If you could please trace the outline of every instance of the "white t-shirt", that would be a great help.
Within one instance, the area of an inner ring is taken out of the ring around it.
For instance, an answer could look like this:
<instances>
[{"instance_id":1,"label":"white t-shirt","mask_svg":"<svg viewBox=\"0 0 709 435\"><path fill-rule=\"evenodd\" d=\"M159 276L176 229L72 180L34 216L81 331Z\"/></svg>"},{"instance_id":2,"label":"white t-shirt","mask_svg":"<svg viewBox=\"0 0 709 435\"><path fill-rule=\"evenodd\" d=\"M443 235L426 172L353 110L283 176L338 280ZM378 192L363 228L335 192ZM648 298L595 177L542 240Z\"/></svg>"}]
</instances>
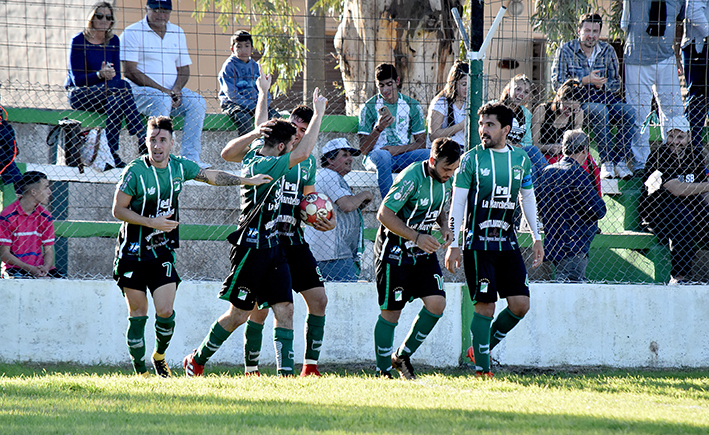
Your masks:
<instances>
[{"instance_id":1,"label":"white t-shirt","mask_svg":"<svg viewBox=\"0 0 709 435\"><path fill-rule=\"evenodd\" d=\"M448 122L448 104L447 99L443 96L439 96L431 106L430 110L434 110L443 115L443 120L441 128L445 128L449 127ZM453 103L453 111L454 125L464 121L466 116L465 105L459 109ZM465 142L465 129L462 129L450 138L462 146Z\"/></svg>"},{"instance_id":2,"label":"white t-shirt","mask_svg":"<svg viewBox=\"0 0 709 435\"><path fill-rule=\"evenodd\" d=\"M120 36L120 56L122 61L137 62L137 69L162 86L169 89L173 87L177 78L177 68L192 64L188 51L185 34L181 28L168 22L166 34L162 38L150 28L146 17L140 21L128 26Z\"/></svg>"}]
</instances>

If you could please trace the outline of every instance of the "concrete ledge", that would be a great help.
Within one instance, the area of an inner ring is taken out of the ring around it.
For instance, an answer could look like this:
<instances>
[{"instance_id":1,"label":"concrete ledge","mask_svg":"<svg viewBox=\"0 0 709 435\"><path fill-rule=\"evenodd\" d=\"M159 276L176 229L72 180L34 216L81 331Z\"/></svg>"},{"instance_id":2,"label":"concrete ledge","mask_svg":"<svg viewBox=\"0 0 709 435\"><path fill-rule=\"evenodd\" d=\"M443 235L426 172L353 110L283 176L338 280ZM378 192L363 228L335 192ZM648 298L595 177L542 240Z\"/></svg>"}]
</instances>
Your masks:
<instances>
[{"instance_id":1,"label":"concrete ledge","mask_svg":"<svg viewBox=\"0 0 709 435\"><path fill-rule=\"evenodd\" d=\"M532 308L525 318L492 353L503 364L532 366L601 365L621 367L709 367L709 349L704 334L709 328L705 307L709 305L709 286L538 284L532 283ZM84 364L129 362L124 340L127 327L125 303L113 281L7 280L0 287L0 298L5 302L0 324L5 339L0 350L0 360L44 362L71 361ZM329 299L326 330L321 361L332 363L373 362L373 329L379 312L374 283L328 284L326 286ZM200 343L213 321L228 308L228 303L215 297L221 284L210 282L184 282L179 289L175 308L177 319L175 335L166 357L172 366L180 366L180 359ZM461 324L462 285L447 283L448 305L444 316L413 358L413 362L440 367L458 365L463 335L469 326ZM214 362L241 364L243 360L243 328L239 328L213 358ZM301 297L295 295L295 361L302 362L305 307ZM417 301L405 309L396 332L395 345L401 344L421 304ZM271 339L272 322L268 318L261 361L265 364L273 364L274 352ZM148 354L153 350L153 311L146 333ZM498 313L506 304L501 301L496 308Z\"/></svg>"}]
</instances>

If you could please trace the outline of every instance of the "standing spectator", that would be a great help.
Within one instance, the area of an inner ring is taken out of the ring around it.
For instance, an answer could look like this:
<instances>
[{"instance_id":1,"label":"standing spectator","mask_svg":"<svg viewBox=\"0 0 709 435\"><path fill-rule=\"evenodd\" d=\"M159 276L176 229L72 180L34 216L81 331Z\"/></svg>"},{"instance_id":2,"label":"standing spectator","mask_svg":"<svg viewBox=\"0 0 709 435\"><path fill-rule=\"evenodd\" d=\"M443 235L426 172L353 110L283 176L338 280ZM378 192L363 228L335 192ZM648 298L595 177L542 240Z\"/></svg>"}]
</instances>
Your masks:
<instances>
[{"instance_id":1,"label":"standing spectator","mask_svg":"<svg viewBox=\"0 0 709 435\"><path fill-rule=\"evenodd\" d=\"M354 194L344 177L352 170L353 156L359 156L361 151L349 145L345 138L336 138L323 145L321 160L322 169L317 172L315 184L315 191L326 194L333 202L337 224L333 231L323 232L307 226L305 232L306 239L310 245L324 278L329 281L357 281L359 274L359 263L363 248L363 223L361 209L371 202L373 198L372 192L367 190Z\"/></svg>"},{"instance_id":2,"label":"standing spectator","mask_svg":"<svg viewBox=\"0 0 709 435\"><path fill-rule=\"evenodd\" d=\"M658 147L649 157L645 184L646 188L641 209L641 215L649 224L652 231L660 238L669 242L672 263L670 284L682 284L691 281L693 261L696 253L695 244L698 240L705 240L709 226L709 203L708 199L709 185L708 172L701 155L701 150L690 145L690 123L682 117L671 121L666 128L667 145Z\"/></svg>"},{"instance_id":3,"label":"standing spectator","mask_svg":"<svg viewBox=\"0 0 709 435\"><path fill-rule=\"evenodd\" d=\"M7 113L4 108L0 105L0 182L5 185L19 183L22 178L22 174L15 161L18 154L18 149L16 141L16 135L14 130L7 120Z\"/></svg>"},{"instance_id":4,"label":"standing spectator","mask_svg":"<svg viewBox=\"0 0 709 435\"><path fill-rule=\"evenodd\" d=\"M73 37L69 57L69 70L65 83L70 104L73 109L93 111L106 114L106 138L114 160L114 167L121 168L126 166L119 156L119 140L122 121L125 119L129 134L137 136L139 148L145 144L145 131L129 83L121 79L120 46L119 38L113 34L115 19L115 13L110 3L102 1L93 5L89 12L85 29Z\"/></svg>"},{"instance_id":5,"label":"standing spectator","mask_svg":"<svg viewBox=\"0 0 709 435\"><path fill-rule=\"evenodd\" d=\"M148 301L146 288L150 290L156 311L155 331L156 339L155 351L151 357L157 375L168 378L172 374L165 360L165 354L174 330L175 320L173 305L180 279L175 268L175 249L179 247L179 196L185 182L192 179L213 185L228 186L245 184L258 186L271 180L268 176L257 176L250 178L238 177L222 171L201 169L196 163L182 157L176 157L170 154L174 142L172 120L166 117L159 117L148 120L148 155L140 157L129 164L121 175L114 197L112 211L115 218L123 221L118 235L113 275L125 298L129 309L127 344L136 375L149 376L144 359L145 353L144 329L148 318Z\"/></svg>"},{"instance_id":6,"label":"standing spectator","mask_svg":"<svg viewBox=\"0 0 709 435\"><path fill-rule=\"evenodd\" d=\"M625 0L621 25L627 35L624 51L625 77L625 92L626 102L636 110L635 126L639 133L637 140L632 146L633 156L633 171L644 171L645 164L650 153L649 138L649 129L642 127L650 113L653 96L657 104L661 125L665 125L668 121L682 115L683 105L675 52L674 48L676 30L682 28L684 0Z\"/></svg>"},{"instance_id":7,"label":"standing spectator","mask_svg":"<svg viewBox=\"0 0 709 435\"><path fill-rule=\"evenodd\" d=\"M606 207L604 201L598 194L592 176L581 166L588 160L590 140L582 130L570 130L565 133L562 142L563 158L558 162L546 167L539 178L537 199L541 218L544 223L545 238L544 243L546 259L552 261L556 270L556 280L561 281L581 282L585 280L585 271L589 262L588 254L590 245L598 230L598 221L606 215Z\"/></svg>"},{"instance_id":8,"label":"standing spectator","mask_svg":"<svg viewBox=\"0 0 709 435\"><path fill-rule=\"evenodd\" d=\"M445 87L433 100L429 107L428 120L429 139L432 141L440 137L449 137L461 146L461 152L465 152L465 135L466 107L468 91L469 73L469 66L467 62L456 60L449 72Z\"/></svg>"},{"instance_id":9,"label":"standing spectator","mask_svg":"<svg viewBox=\"0 0 709 435\"><path fill-rule=\"evenodd\" d=\"M468 354L476 365L476 375L491 377L489 353L525 315L529 309L529 296L528 277L515 232L514 216L519 196L521 200L523 213L533 233L533 266L537 267L543 262L544 252L536 221L536 205L531 176L531 163L525 151L507 144L507 137L512 125L514 114L508 107L500 103L489 103L479 109L479 134L482 143L465 154L455 178L449 221L454 237L445 259L447 269L454 274L464 259L466 278L475 310L470 328L474 343ZM508 305L491 325L498 295L507 299ZM464 221L466 230L459 239L459 234ZM464 249L461 259L460 244Z\"/></svg>"},{"instance_id":10,"label":"standing spectator","mask_svg":"<svg viewBox=\"0 0 709 435\"><path fill-rule=\"evenodd\" d=\"M420 346L442 316L446 305L445 292L441 269L436 254L439 247L445 249L454 237L446 224L444 210L451 194L453 174L460 164L460 145L448 138L439 138L433 142L429 159L423 162L414 162L398 176L391 190L381 203L377 217L381 224L378 230L374 248L378 301L381 311L374 332L377 376L391 378L390 369L395 368L402 377L411 380L416 378L409 358ZM421 298L423 305L406 338L396 351L393 347L395 329L404 306L416 298ZM431 233L437 223L440 227L443 244Z\"/></svg>"},{"instance_id":11,"label":"standing spectator","mask_svg":"<svg viewBox=\"0 0 709 435\"><path fill-rule=\"evenodd\" d=\"M21 197L0 212L0 258L2 262L2 278L64 278L54 266L54 247L55 237L52 217L46 207L52 194L49 181L44 173L33 171L28 171L22 177L16 188Z\"/></svg>"},{"instance_id":12,"label":"standing spectator","mask_svg":"<svg viewBox=\"0 0 709 435\"><path fill-rule=\"evenodd\" d=\"M258 95L256 83L261 73L259 64L251 58L253 47L253 38L247 31L239 30L231 38L231 55L223 64L218 76L219 86L219 97L221 109L237 125L239 136L244 135L254 129L254 116ZM280 116L277 110L270 108L268 112L268 118L276 118ZM270 105L271 97L269 93L266 105Z\"/></svg>"},{"instance_id":13,"label":"standing spectator","mask_svg":"<svg viewBox=\"0 0 709 435\"><path fill-rule=\"evenodd\" d=\"M584 87L586 92L582 107L598 144L601 164L600 178L630 178L633 174L626 164L630 155L631 147L637 131L635 124L636 113L633 107L621 101L617 95L621 85L617 55L610 44L599 41L602 27L601 15L588 13L581 16L578 25L579 38L566 43L557 49L552 67L552 87L556 92L568 79L577 78ZM616 124L618 129L615 147L612 147L611 123Z\"/></svg>"},{"instance_id":14,"label":"standing spectator","mask_svg":"<svg viewBox=\"0 0 709 435\"><path fill-rule=\"evenodd\" d=\"M688 94L685 114L691 126L691 138L694 148L701 149L703 145L703 130L709 109L709 94L707 89L709 77L709 50L706 38L709 37L709 0L686 0L684 33L681 44L683 55L684 71Z\"/></svg>"},{"instance_id":15,"label":"standing spectator","mask_svg":"<svg viewBox=\"0 0 709 435\"><path fill-rule=\"evenodd\" d=\"M212 166L200 160L202 129L206 111L206 104L203 97L185 87L190 77L191 60L188 52L185 34L181 28L169 22L172 6L172 0L147 0L146 13L144 19L127 27L120 37L121 45L120 55L124 69L125 76L131 83L138 109L142 113L152 117L161 116L184 116L184 126L181 152L182 156L195 162L204 169Z\"/></svg>"},{"instance_id":16,"label":"standing spectator","mask_svg":"<svg viewBox=\"0 0 709 435\"><path fill-rule=\"evenodd\" d=\"M361 152L365 155L364 164L367 169L376 171L381 198L385 197L392 185L392 172L399 172L413 162L428 160L429 151L426 147L424 119L422 109L417 101L399 92L400 81L395 66L384 63L377 66L375 71L376 85L379 92L365 103L360 112L358 132Z\"/></svg>"}]
</instances>

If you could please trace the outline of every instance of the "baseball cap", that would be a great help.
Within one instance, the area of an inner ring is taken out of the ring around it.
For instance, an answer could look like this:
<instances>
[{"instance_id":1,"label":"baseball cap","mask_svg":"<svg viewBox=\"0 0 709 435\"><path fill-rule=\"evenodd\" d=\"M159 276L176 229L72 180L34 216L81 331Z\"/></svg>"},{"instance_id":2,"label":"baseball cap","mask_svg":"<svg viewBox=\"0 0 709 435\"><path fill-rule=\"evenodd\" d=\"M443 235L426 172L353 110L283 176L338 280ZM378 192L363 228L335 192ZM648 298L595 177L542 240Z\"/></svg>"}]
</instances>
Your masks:
<instances>
[{"instance_id":1,"label":"baseball cap","mask_svg":"<svg viewBox=\"0 0 709 435\"><path fill-rule=\"evenodd\" d=\"M354 148L349 145L348 141L344 138L338 138L329 141L323 146L322 150L322 154L325 155L329 153L341 149L349 150L353 157L354 156L359 156L361 153L359 149Z\"/></svg>"},{"instance_id":2,"label":"baseball cap","mask_svg":"<svg viewBox=\"0 0 709 435\"><path fill-rule=\"evenodd\" d=\"M147 2L146 6L152 9L172 10L172 1L170 0L147 0Z\"/></svg>"},{"instance_id":3,"label":"baseball cap","mask_svg":"<svg viewBox=\"0 0 709 435\"><path fill-rule=\"evenodd\" d=\"M590 145L590 141L587 135L581 130L570 130L565 132L562 141L562 151L565 156L568 156L582 152L587 149Z\"/></svg>"},{"instance_id":4,"label":"baseball cap","mask_svg":"<svg viewBox=\"0 0 709 435\"><path fill-rule=\"evenodd\" d=\"M670 119L662 125L663 138L666 138L669 131L676 129L686 133L690 132L690 125L686 117L680 115Z\"/></svg>"}]
</instances>

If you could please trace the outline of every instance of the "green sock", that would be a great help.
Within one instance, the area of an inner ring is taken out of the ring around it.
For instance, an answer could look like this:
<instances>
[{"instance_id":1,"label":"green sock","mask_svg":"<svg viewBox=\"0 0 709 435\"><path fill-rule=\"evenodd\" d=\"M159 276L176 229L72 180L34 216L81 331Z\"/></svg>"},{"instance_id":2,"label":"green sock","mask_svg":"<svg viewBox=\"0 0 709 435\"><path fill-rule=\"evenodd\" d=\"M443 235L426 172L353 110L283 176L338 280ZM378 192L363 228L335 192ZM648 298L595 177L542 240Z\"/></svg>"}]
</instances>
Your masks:
<instances>
[{"instance_id":1,"label":"green sock","mask_svg":"<svg viewBox=\"0 0 709 435\"><path fill-rule=\"evenodd\" d=\"M398 355L412 355L420 346L434 327L442 315L435 315L430 312L424 307L422 307L409 332L403 344L398 351Z\"/></svg>"},{"instance_id":2,"label":"green sock","mask_svg":"<svg viewBox=\"0 0 709 435\"><path fill-rule=\"evenodd\" d=\"M126 335L129 352L134 369L137 374L143 373L147 371L145 360L145 347L144 332L148 316L139 316L137 317L128 317L129 324Z\"/></svg>"},{"instance_id":3,"label":"green sock","mask_svg":"<svg viewBox=\"0 0 709 435\"><path fill-rule=\"evenodd\" d=\"M391 369L391 354L393 351L393 345L395 329L398 323L393 323L386 320L380 315L375 326L374 334L375 344L376 366L377 371L384 372L389 372Z\"/></svg>"},{"instance_id":4,"label":"green sock","mask_svg":"<svg viewBox=\"0 0 709 435\"><path fill-rule=\"evenodd\" d=\"M309 313L306 317L305 335L306 347L304 361L305 364L317 364L320 355L324 333L325 316L317 316Z\"/></svg>"},{"instance_id":5,"label":"green sock","mask_svg":"<svg viewBox=\"0 0 709 435\"><path fill-rule=\"evenodd\" d=\"M244 334L244 356L246 371L248 372L257 370L260 356L260 352L262 344L262 334L264 325L248 320L245 327ZM248 370L251 366L252 370Z\"/></svg>"},{"instance_id":6,"label":"green sock","mask_svg":"<svg viewBox=\"0 0 709 435\"><path fill-rule=\"evenodd\" d=\"M165 354L166 351L169 345L174 332L175 320L175 312L173 311L172 315L167 318L156 316L155 327L155 338L156 336L155 351L159 354Z\"/></svg>"},{"instance_id":7,"label":"green sock","mask_svg":"<svg viewBox=\"0 0 709 435\"><path fill-rule=\"evenodd\" d=\"M506 334L517 325L524 316L520 317L512 313L509 308L505 308L498 316L492 325L490 343L490 351L492 351L499 342L506 337Z\"/></svg>"},{"instance_id":8,"label":"green sock","mask_svg":"<svg viewBox=\"0 0 709 435\"><path fill-rule=\"evenodd\" d=\"M490 370L489 348L490 336L490 331L492 318L476 313L475 312L471 324L471 332L473 336L472 340L476 367L476 371L489 372Z\"/></svg>"},{"instance_id":9,"label":"green sock","mask_svg":"<svg viewBox=\"0 0 709 435\"><path fill-rule=\"evenodd\" d=\"M290 376L294 375L294 363L293 340L293 330L279 327L274 328L274 343L277 361L277 368L278 376Z\"/></svg>"},{"instance_id":10,"label":"green sock","mask_svg":"<svg viewBox=\"0 0 709 435\"><path fill-rule=\"evenodd\" d=\"M231 334L231 332L227 331L216 321L215 321L210 330L210 332L201 344L196 353L194 359L197 364L204 365L220 347L223 343Z\"/></svg>"}]
</instances>

